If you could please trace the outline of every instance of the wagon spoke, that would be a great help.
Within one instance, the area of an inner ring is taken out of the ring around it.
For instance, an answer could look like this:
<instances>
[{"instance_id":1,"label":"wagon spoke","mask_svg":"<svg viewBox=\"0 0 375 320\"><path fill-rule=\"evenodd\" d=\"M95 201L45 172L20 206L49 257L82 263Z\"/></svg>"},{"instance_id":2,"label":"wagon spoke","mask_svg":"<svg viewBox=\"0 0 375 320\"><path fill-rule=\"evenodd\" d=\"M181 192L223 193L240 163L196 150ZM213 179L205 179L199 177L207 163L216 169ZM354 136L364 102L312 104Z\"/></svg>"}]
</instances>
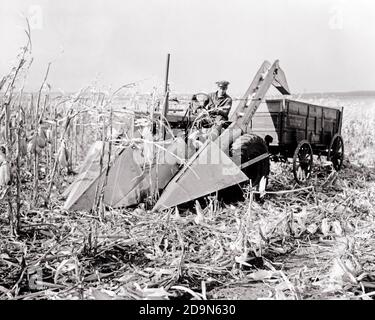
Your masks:
<instances>
[{"instance_id":1,"label":"wagon spoke","mask_svg":"<svg viewBox=\"0 0 375 320\"><path fill-rule=\"evenodd\" d=\"M313 157L312 149L308 141L302 140L298 145L295 151L293 159L293 173L296 181L299 183L305 182L310 176L312 167Z\"/></svg>"},{"instance_id":2,"label":"wagon spoke","mask_svg":"<svg viewBox=\"0 0 375 320\"><path fill-rule=\"evenodd\" d=\"M340 135L336 134L332 139L330 144L328 153L327 157L332 163L335 170L340 170L343 162L344 154L344 145L342 137Z\"/></svg>"},{"instance_id":3,"label":"wagon spoke","mask_svg":"<svg viewBox=\"0 0 375 320\"><path fill-rule=\"evenodd\" d=\"M307 180L306 179L305 171L301 169L303 168L299 167L297 173L298 179L301 181Z\"/></svg>"}]
</instances>

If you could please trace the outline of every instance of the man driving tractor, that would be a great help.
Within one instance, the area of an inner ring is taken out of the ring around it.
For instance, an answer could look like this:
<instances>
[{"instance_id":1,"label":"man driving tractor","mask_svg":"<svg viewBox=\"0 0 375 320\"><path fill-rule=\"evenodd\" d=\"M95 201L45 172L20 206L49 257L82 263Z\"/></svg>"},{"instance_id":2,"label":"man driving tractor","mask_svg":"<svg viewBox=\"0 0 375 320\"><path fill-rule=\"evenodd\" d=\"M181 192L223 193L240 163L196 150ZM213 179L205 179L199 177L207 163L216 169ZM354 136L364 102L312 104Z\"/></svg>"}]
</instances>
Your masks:
<instances>
[{"instance_id":1,"label":"man driving tractor","mask_svg":"<svg viewBox=\"0 0 375 320\"><path fill-rule=\"evenodd\" d=\"M204 101L202 107L207 109L210 114L215 117L219 117L220 120L227 121L229 112L232 105L232 98L226 93L229 83L228 81L219 81L215 83L218 85L218 90L214 92L209 94Z\"/></svg>"},{"instance_id":2,"label":"man driving tractor","mask_svg":"<svg viewBox=\"0 0 375 320\"><path fill-rule=\"evenodd\" d=\"M228 116L232 105L232 99L227 93L229 82L227 81L220 81L216 82L218 90L214 92L205 95L203 102L196 110L197 114L202 116L206 116L202 121L202 127L210 127L214 124L219 125L225 127L228 120ZM192 100L196 102L196 96L193 96Z\"/></svg>"}]
</instances>

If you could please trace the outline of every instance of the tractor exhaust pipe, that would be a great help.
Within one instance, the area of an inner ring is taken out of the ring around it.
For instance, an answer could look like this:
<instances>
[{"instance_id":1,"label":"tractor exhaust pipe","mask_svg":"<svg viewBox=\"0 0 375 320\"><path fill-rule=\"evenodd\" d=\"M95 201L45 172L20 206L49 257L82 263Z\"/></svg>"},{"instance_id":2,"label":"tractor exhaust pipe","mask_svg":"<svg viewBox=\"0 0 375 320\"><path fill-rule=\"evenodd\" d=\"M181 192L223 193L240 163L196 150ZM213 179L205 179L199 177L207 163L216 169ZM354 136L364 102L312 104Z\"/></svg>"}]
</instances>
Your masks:
<instances>
[{"instance_id":1,"label":"tractor exhaust pipe","mask_svg":"<svg viewBox=\"0 0 375 320\"><path fill-rule=\"evenodd\" d=\"M169 69L170 59L170 55L168 52L167 56L166 67L165 82L164 91L165 95L162 113L161 114L161 125L160 136L161 140L165 140L166 136L166 124L167 120L166 119L168 112L169 106L168 102L169 98Z\"/></svg>"}]
</instances>

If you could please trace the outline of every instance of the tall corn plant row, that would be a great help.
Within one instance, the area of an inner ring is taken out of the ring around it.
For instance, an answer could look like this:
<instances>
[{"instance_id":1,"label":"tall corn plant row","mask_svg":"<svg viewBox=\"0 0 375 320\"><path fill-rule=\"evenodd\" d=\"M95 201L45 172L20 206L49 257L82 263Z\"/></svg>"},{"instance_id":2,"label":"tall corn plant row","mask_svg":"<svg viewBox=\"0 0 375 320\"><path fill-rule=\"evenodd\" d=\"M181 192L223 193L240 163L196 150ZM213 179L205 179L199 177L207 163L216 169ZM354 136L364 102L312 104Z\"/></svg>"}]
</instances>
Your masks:
<instances>
[{"instance_id":1,"label":"tall corn plant row","mask_svg":"<svg viewBox=\"0 0 375 320\"><path fill-rule=\"evenodd\" d=\"M102 219L103 210L104 190L106 185L108 181L108 177L112 158L112 154L113 126L113 100L116 96L121 90L133 87L137 84L133 83L130 83L124 85L120 87L112 93L108 95L104 94L101 100L97 100L102 102L100 102L100 116L98 116L98 128L101 119L101 126L102 130L101 135L101 141L103 141L103 145L100 156L100 173L104 172L104 179L100 179L95 192L94 211L98 213L99 218ZM106 122L105 112L109 106L108 125ZM107 164L105 169L104 167L104 160L106 155L107 157ZM105 147L108 142L108 150L105 156ZM109 136L108 133L108 128L109 130Z\"/></svg>"},{"instance_id":2,"label":"tall corn plant row","mask_svg":"<svg viewBox=\"0 0 375 320\"><path fill-rule=\"evenodd\" d=\"M5 145L1 147L0 154L0 186L3 190L2 197L6 196L6 201L8 205L8 216L12 234L17 235L19 230L20 210L21 207L20 192L21 187L20 172L21 143L20 145L22 111L21 102L23 90L28 72L32 62L31 53L31 37L29 24L27 20L27 30L25 30L28 39L26 46L22 47L20 53L17 57L17 61L10 73L1 80L0 85L0 91L6 87L2 97L1 114L1 120L4 118L4 132L3 137ZM11 184L12 180L16 181L16 211L14 216L12 201L12 193ZM16 144L17 150L14 169L11 173L11 166L13 162L14 155L13 148L14 142L13 135L16 135ZM23 78L23 83L19 95L19 104L15 103L17 92L17 82ZM16 112L12 112L14 108L19 108ZM13 174L16 179L12 179ZM11 116L15 113L15 117Z\"/></svg>"},{"instance_id":3,"label":"tall corn plant row","mask_svg":"<svg viewBox=\"0 0 375 320\"><path fill-rule=\"evenodd\" d=\"M42 121L46 107L46 103L50 92L50 87L47 83L47 80L51 64L49 63L41 86L39 90L38 95L35 113L34 133L33 137L31 141L31 145L30 149L32 150L34 162L33 163L34 180L33 187L33 206L37 206L38 196L39 167L39 157L41 149L46 146L46 136L44 131L41 127ZM41 110L41 100L42 92L47 84L48 90Z\"/></svg>"},{"instance_id":4,"label":"tall corn plant row","mask_svg":"<svg viewBox=\"0 0 375 320\"><path fill-rule=\"evenodd\" d=\"M97 132L97 136L98 140L103 141L102 149L100 155L99 165L100 169L99 172L102 173L104 165L105 148L106 142L106 126L104 112L104 95L102 99L100 92L99 92L96 104L99 108L99 113L97 116L97 128L101 128L101 132ZM96 187L94 199L93 211L97 213L99 218L102 218L101 214L102 210L100 210L102 204L102 200L100 195L104 186L103 182L101 185L101 179L99 179Z\"/></svg>"},{"instance_id":5,"label":"tall corn plant row","mask_svg":"<svg viewBox=\"0 0 375 320\"><path fill-rule=\"evenodd\" d=\"M62 168L67 168L68 172L71 171L72 161L72 153L69 153L67 140L69 136L69 132L71 129L71 125L79 114L87 110L82 110L74 112L74 108L76 104L80 101L81 95L84 90L81 90L73 100L69 101L70 105L66 113L65 120L62 129L59 142L57 136L57 130L58 128L56 120L55 129L54 149L57 150L56 155L53 166L49 176L49 181L45 200L46 202L46 206L48 206L55 177L59 166ZM75 141L77 137L74 137L71 141ZM56 108L54 112L56 118Z\"/></svg>"}]
</instances>

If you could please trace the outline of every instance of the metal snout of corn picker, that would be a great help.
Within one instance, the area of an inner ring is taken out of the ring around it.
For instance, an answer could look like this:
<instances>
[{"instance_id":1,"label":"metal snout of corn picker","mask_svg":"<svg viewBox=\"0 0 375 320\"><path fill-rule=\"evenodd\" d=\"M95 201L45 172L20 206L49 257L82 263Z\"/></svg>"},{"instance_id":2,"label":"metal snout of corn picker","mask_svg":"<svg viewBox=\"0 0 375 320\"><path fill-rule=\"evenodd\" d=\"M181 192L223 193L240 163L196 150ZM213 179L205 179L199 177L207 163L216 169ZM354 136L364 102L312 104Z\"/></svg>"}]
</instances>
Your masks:
<instances>
[{"instance_id":1,"label":"metal snout of corn picker","mask_svg":"<svg viewBox=\"0 0 375 320\"><path fill-rule=\"evenodd\" d=\"M230 110L229 118L230 124L225 130L213 133L192 157L188 160L186 164L172 179L161 194L153 210L166 209L243 182L251 179L253 185L258 185L262 178L266 178L269 173L269 155L266 143L263 139L251 132L250 122L272 84L283 94L290 94L284 73L279 66L279 62L275 61L272 65L266 60L259 69L245 94L240 101L238 105ZM205 160L211 158L221 159L218 164Z\"/></svg>"},{"instance_id":2,"label":"metal snout of corn picker","mask_svg":"<svg viewBox=\"0 0 375 320\"><path fill-rule=\"evenodd\" d=\"M201 130L196 125L198 116L193 114L193 101L182 115L168 111L168 103L167 76L165 101L162 112L153 116L159 116L160 132L155 136L146 126L142 139L132 139L126 147L112 146L112 154L109 165L107 155L108 143L96 142L91 148L76 179L64 194L67 196L64 208L68 210L91 210L101 195L104 205L115 208L133 206L143 202L154 204L153 210L161 210L176 206L244 182L251 180L253 186L257 185L268 176L270 165L270 154L293 158L293 171L296 181L300 183L306 181L311 173L313 154L326 155L337 171L341 167L343 158L343 143L340 135L342 116L342 110L312 105L286 98L290 93L284 73L277 60L272 64L266 61L262 64L239 103L233 106L229 114L229 124L224 130L221 125ZM255 115L256 111L262 109L266 93L272 85L282 94L280 99L266 101L266 112ZM310 124L310 117L314 117L313 129Z\"/></svg>"}]
</instances>

